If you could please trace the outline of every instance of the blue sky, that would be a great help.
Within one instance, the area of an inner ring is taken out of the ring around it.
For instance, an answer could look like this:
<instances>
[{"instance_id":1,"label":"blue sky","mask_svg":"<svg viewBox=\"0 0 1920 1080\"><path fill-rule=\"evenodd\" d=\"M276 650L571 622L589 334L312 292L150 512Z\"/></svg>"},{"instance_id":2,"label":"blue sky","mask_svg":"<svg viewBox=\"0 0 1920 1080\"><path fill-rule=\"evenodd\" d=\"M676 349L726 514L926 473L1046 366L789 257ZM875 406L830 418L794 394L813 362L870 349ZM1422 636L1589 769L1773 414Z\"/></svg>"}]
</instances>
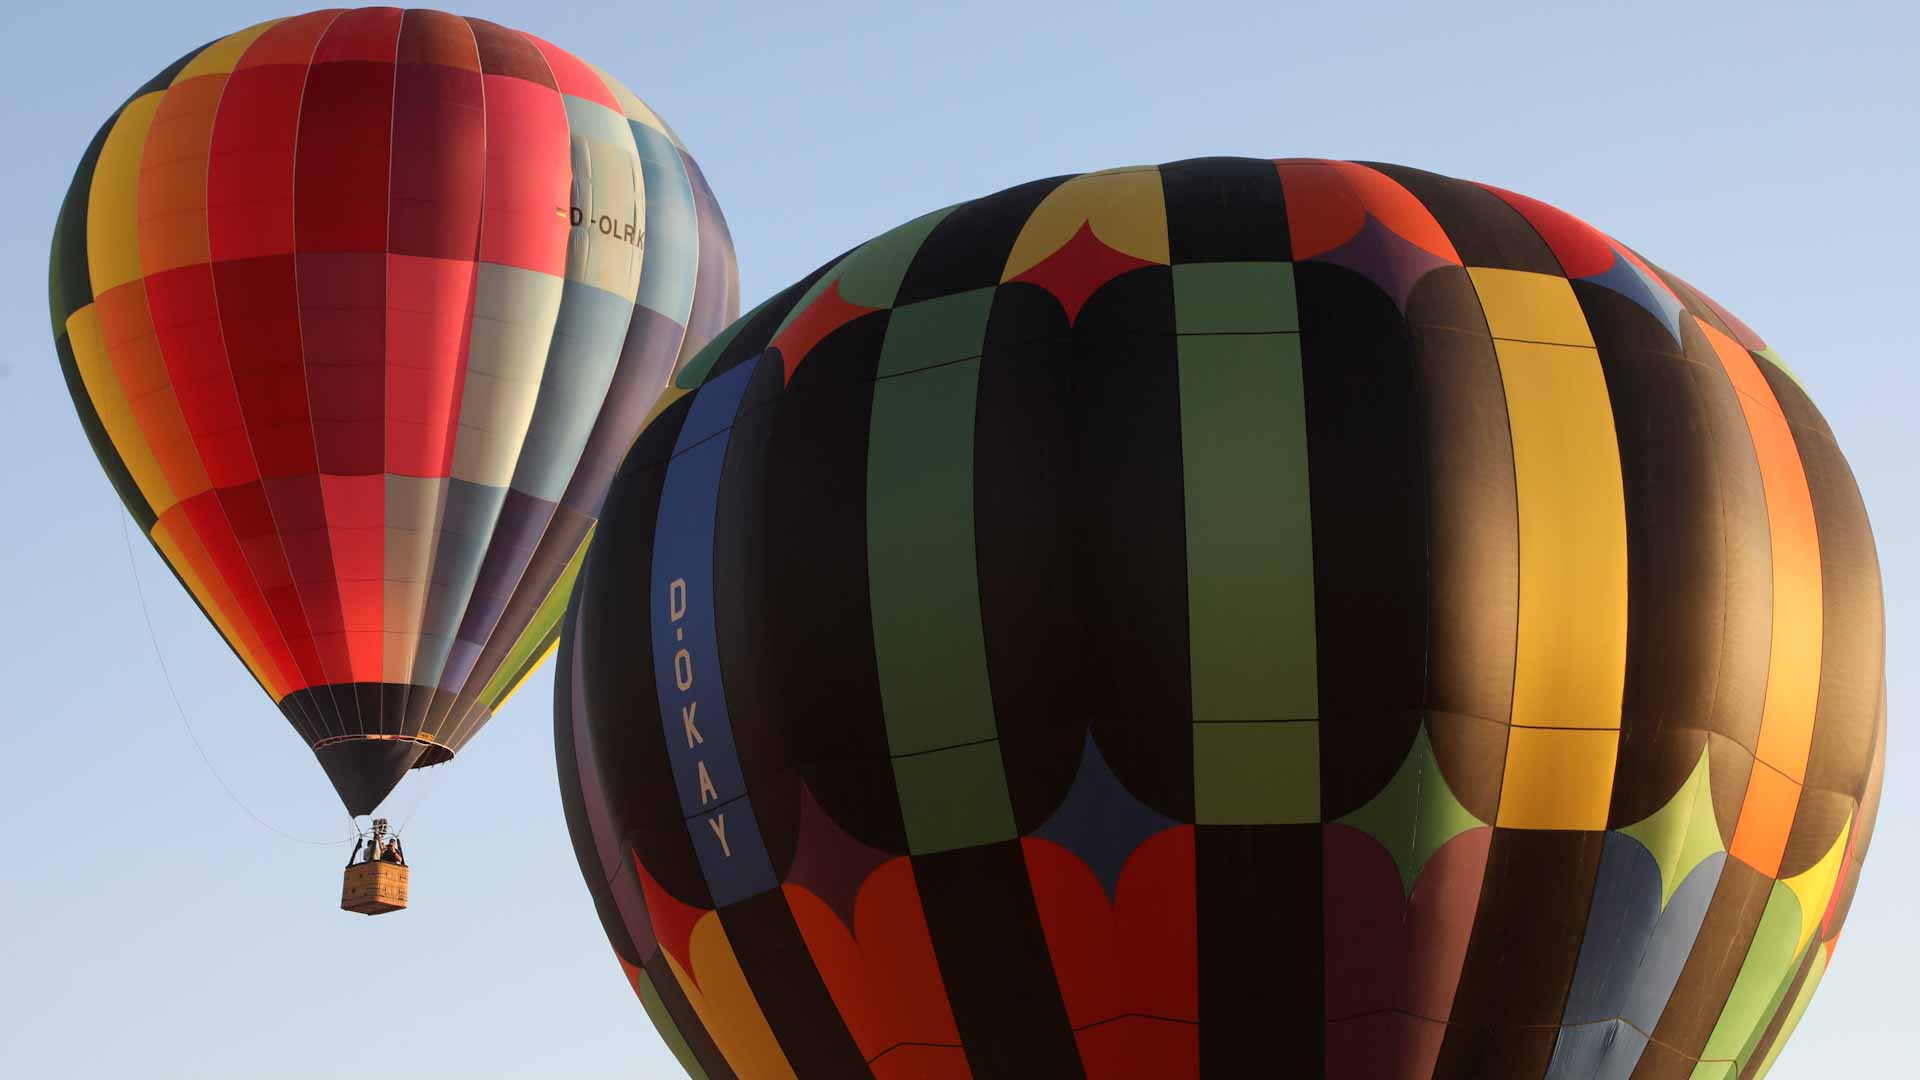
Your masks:
<instances>
[{"instance_id":1,"label":"blue sky","mask_svg":"<svg viewBox=\"0 0 1920 1080\"><path fill-rule=\"evenodd\" d=\"M1827 981L1775 1075L1879 1075L1911 1054L1911 969L1920 956L1915 906L1920 757L1904 719L1920 687L1911 662L1920 639L1920 470L1913 447L1920 392L1914 256L1920 248L1920 71L1912 47L1920 21L1909 4L1559 4L969 3L938 11L896 4L576 3L466 3L460 8L559 42L619 76L673 124L702 163L735 231L748 305L858 241L921 212L1042 175L1213 153L1384 159L1495 183L1551 201L1595 223L1711 293L1767 336L1810 387L1854 464L1872 516L1885 573L1893 734L1886 799L1863 887ZM267 2L7 4L0 26L11 55L1 69L0 258L0 574L0 831L10 849L0 893L0 1060L9 1076L328 1077L373 1070L416 1077L676 1076L606 947L564 835L551 752L549 675L539 675L452 768L409 781L391 803L416 866L413 912L365 921L334 909L344 848L301 845L263 829L228 802L174 716L134 590L118 504L87 448L59 377L45 316L45 253L55 211L81 149L108 112L152 73L198 43L286 10ZM180 697L220 774L267 822L313 840L345 835L334 794L306 751L136 536L136 566Z\"/></svg>"}]
</instances>

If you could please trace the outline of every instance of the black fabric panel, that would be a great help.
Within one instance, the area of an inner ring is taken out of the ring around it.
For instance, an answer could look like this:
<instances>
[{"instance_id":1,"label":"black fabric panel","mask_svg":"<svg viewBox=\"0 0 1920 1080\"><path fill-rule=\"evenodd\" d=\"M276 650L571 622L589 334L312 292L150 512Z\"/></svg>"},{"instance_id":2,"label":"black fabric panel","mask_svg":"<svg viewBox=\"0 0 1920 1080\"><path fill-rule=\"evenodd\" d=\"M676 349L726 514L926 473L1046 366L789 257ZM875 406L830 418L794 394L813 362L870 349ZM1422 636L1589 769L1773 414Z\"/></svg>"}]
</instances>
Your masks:
<instances>
[{"instance_id":1,"label":"black fabric panel","mask_svg":"<svg viewBox=\"0 0 1920 1080\"><path fill-rule=\"evenodd\" d=\"M1012 1080L1036 1077L1065 1080L1084 1075L1033 897L1020 841L1012 840L912 858L913 868L935 954L970 1067L978 1080Z\"/></svg>"},{"instance_id":2,"label":"black fabric panel","mask_svg":"<svg viewBox=\"0 0 1920 1080\"><path fill-rule=\"evenodd\" d=\"M1160 171L1167 221L1170 257L1173 264L1234 261L1291 262L1291 244L1283 191L1276 165L1268 159L1213 157L1186 160L1162 165Z\"/></svg>"},{"instance_id":3,"label":"black fabric panel","mask_svg":"<svg viewBox=\"0 0 1920 1080\"><path fill-rule=\"evenodd\" d=\"M1885 660L1885 632L1881 579L1874 538L1854 475L1824 421L1799 385L1766 360L1756 360L1790 424L1811 492L1820 553L1823 626L1820 678L1814 732L1803 791L1779 876L1791 877L1814 865L1830 848L1864 789L1872 754Z\"/></svg>"},{"instance_id":4,"label":"black fabric panel","mask_svg":"<svg viewBox=\"0 0 1920 1080\"><path fill-rule=\"evenodd\" d=\"M671 405L641 435L620 469L605 505L596 538L575 589L581 600L578 653L587 700L590 737L605 785L608 813L620 844L634 851L650 876L676 900L696 907L714 906L681 815L665 739L651 656L650 598L655 525L669 457L694 398L690 394Z\"/></svg>"},{"instance_id":5,"label":"black fabric panel","mask_svg":"<svg viewBox=\"0 0 1920 1080\"><path fill-rule=\"evenodd\" d=\"M1517 211L1496 195L1477 184L1413 168L1373 162L1361 162L1397 182L1423 204L1448 237L1464 265L1524 271L1561 276L1561 267L1548 246Z\"/></svg>"},{"instance_id":6,"label":"black fabric panel","mask_svg":"<svg viewBox=\"0 0 1920 1080\"><path fill-rule=\"evenodd\" d=\"M1312 520L1323 817L1330 820L1357 809L1386 785L1407 758L1424 703L1427 629L1427 474L1423 458L1424 422L1414 388L1411 338L1394 300L1361 275L1325 263L1296 265Z\"/></svg>"},{"instance_id":7,"label":"black fabric panel","mask_svg":"<svg viewBox=\"0 0 1920 1080\"><path fill-rule=\"evenodd\" d=\"M1426 559L1426 700L1430 738L1442 772L1462 804L1483 821L1494 821L1501 787L1517 651L1518 541L1517 497L1505 395L1496 352L1470 279L1463 269L1445 268L1427 274L1410 292L1407 307L1415 395L1421 410L1428 524Z\"/></svg>"},{"instance_id":8,"label":"black fabric panel","mask_svg":"<svg viewBox=\"0 0 1920 1080\"><path fill-rule=\"evenodd\" d=\"M1679 1055L1698 1060L1724 1007L1733 985L1745 961L1774 885L1773 879L1730 857L1726 862L1698 936L1653 1034L1654 1042L1673 1048ZM1669 1076L1670 1056L1648 1055L1632 1075L1634 1080Z\"/></svg>"},{"instance_id":9,"label":"black fabric panel","mask_svg":"<svg viewBox=\"0 0 1920 1080\"><path fill-rule=\"evenodd\" d=\"M724 590L738 606L721 649L731 660L727 685L742 755L761 731L777 741L762 752L787 759L801 774L824 812L861 843L894 854L905 854L907 845L889 753L873 635L867 563L867 465L873 377L887 324L885 315L856 319L816 345L771 413L765 442L759 530L767 542L743 565L756 577L751 587ZM759 815L764 830L777 815L797 818L797 808L770 808ZM776 853L775 870L784 873L792 848ZM716 567L737 565L726 561L725 546L716 552ZM757 663L745 664L749 649L758 649ZM742 644L735 635L752 635L752 645Z\"/></svg>"},{"instance_id":10,"label":"black fabric panel","mask_svg":"<svg viewBox=\"0 0 1920 1080\"><path fill-rule=\"evenodd\" d=\"M783 290L747 316L745 325L731 337L701 381L708 382L741 363L757 357L766 350L769 342L786 317L814 283L836 264L837 260L817 268L801 280Z\"/></svg>"},{"instance_id":11,"label":"black fabric panel","mask_svg":"<svg viewBox=\"0 0 1920 1080\"><path fill-rule=\"evenodd\" d=\"M1324 1068L1325 984L1323 946L1322 825L1200 826L1195 827L1201 1072L1207 1077L1320 1076Z\"/></svg>"},{"instance_id":12,"label":"black fabric panel","mask_svg":"<svg viewBox=\"0 0 1920 1080\"><path fill-rule=\"evenodd\" d=\"M895 307L998 284L1013 245L1035 206L1069 177L1061 176L1033 181L958 206L931 230L912 260L902 280L895 302Z\"/></svg>"},{"instance_id":13,"label":"black fabric panel","mask_svg":"<svg viewBox=\"0 0 1920 1080\"><path fill-rule=\"evenodd\" d=\"M722 908L719 918L772 1034L799 1077L843 1077L853 1080L871 1073L831 998L788 907L784 891L775 889Z\"/></svg>"},{"instance_id":14,"label":"black fabric panel","mask_svg":"<svg viewBox=\"0 0 1920 1080\"><path fill-rule=\"evenodd\" d=\"M768 695L764 672L785 643L771 635L776 615L767 609L770 552L779 546L778 534L771 532L767 521L769 448L775 414L773 403L783 387L784 374L780 364L765 361L755 369L745 390L728 438L716 502L712 565L726 570L713 574L713 606L719 670L746 790L752 794L760 836L777 873L791 864L797 841L800 777L788 752L791 741L782 725L797 722Z\"/></svg>"},{"instance_id":15,"label":"black fabric panel","mask_svg":"<svg viewBox=\"0 0 1920 1080\"><path fill-rule=\"evenodd\" d=\"M1184 488L1181 446L1177 341L1172 332L1170 270L1155 268L1126 274L1093 296L1082 310L1075 334L1073 390L1082 463L1079 505L1086 540L1078 554L1087 664L1080 703L1108 764L1131 793L1159 813L1187 823L1194 817L1193 758ZM1135 333L1133 327L1161 328L1159 333Z\"/></svg>"},{"instance_id":16,"label":"black fabric panel","mask_svg":"<svg viewBox=\"0 0 1920 1080\"><path fill-rule=\"evenodd\" d=\"M727 1063L690 1004L669 966L666 952L660 949L646 964L644 968L660 997L663 1006L678 1032L686 1041L693 1056L710 1080L736 1080L736 1074Z\"/></svg>"},{"instance_id":17,"label":"black fabric panel","mask_svg":"<svg viewBox=\"0 0 1920 1080\"><path fill-rule=\"evenodd\" d=\"M1433 1076L1438 1080L1479 1080L1486 1077L1538 1077L1545 1073L1580 953L1606 834L1599 832L1494 829L1482 891L1446 1034Z\"/></svg>"},{"instance_id":18,"label":"black fabric panel","mask_svg":"<svg viewBox=\"0 0 1920 1080\"><path fill-rule=\"evenodd\" d=\"M1074 384L1079 366L1061 307L1040 289L1002 288L996 296L980 365L974 446L974 519L981 619L1000 747L1018 831L1025 835L1041 825L1061 803L1076 774L1091 712L1086 703L1086 629L1080 613L1090 597L1080 582L1087 549L1113 540L1084 534L1076 501L1090 471L1080 455Z\"/></svg>"},{"instance_id":19,"label":"black fabric panel","mask_svg":"<svg viewBox=\"0 0 1920 1080\"><path fill-rule=\"evenodd\" d=\"M639 967L643 959L627 928L606 878L588 817L573 721L574 704L572 688L573 654L577 644L573 634L564 632L555 658L554 727L555 758L561 802L577 862L592 899L598 917L616 954L629 966ZM580 599L577 592L569 603L562 625L572 627Z\"/></svg>"},{"instance_id":20,"label":"black fabric panel","mask_svg":"<svg viewBox=\"0 0 1920 1080\"><path fill-rule=\"evenodd\" d=\"M1670 800L1697 766L1709 730L1725 639L1726 541L1713 429L1698 398L1694 374L1666 326L1639 304L1606 287L1575 281L1573 287L1595 341L1611 404L1623 485L1628 564L1627 647L1620 736L1609 822L1616 829L1648 818Z\"/></svg>"}]
</instances>

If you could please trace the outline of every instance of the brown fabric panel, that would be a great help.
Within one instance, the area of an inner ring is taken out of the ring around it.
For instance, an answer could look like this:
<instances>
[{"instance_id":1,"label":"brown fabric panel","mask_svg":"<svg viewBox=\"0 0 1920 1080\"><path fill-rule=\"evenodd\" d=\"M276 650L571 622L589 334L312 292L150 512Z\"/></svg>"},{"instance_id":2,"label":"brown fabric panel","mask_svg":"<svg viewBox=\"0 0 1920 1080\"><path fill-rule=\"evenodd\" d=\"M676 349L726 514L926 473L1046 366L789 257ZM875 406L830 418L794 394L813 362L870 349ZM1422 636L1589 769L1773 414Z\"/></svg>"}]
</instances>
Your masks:
<instances>
[{"instance_id":1,"label":"brown fabric panel","mask_svg":"<svg viewBox=\"0 0 1920 1080\"><path fill-rule=\"evenodd\" d=\"M1543 1074L1550 1058L1579 956L1606 836L1600 832L1495 829L1493 833L1476 920L1434 1077L1474 1080L1491 1076L1536 1077Z\"/></svg>"}]
</instances>

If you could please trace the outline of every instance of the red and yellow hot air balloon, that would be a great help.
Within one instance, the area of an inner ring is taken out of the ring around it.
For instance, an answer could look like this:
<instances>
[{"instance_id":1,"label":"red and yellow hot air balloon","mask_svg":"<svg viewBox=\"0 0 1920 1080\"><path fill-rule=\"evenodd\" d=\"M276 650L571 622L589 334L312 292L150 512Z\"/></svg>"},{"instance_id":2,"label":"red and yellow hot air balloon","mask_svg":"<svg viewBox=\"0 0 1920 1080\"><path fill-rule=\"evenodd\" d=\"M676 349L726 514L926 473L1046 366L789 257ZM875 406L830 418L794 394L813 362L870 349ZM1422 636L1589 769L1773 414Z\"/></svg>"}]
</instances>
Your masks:
<instances>
[{"instance_id":1,"label":"red and yellow hot air balloon","mask_svg":"<svg viewBox=\"0 0 1920 1080\"><path fill-rule=\"evenodd\" d=\"M350 813L370 813L409 769L452 758L550 650L566 596L615 468L680 361L734 317L738 289L730 237L702 174L672 131L620 82L551 43L492 23L430 10L324 10L255 25L188 53L138 90L88 144L61 210L52 245L50 292L55 343L81 423L128 510L220 633L321 761Z\"/></svg>"}]
</instances>

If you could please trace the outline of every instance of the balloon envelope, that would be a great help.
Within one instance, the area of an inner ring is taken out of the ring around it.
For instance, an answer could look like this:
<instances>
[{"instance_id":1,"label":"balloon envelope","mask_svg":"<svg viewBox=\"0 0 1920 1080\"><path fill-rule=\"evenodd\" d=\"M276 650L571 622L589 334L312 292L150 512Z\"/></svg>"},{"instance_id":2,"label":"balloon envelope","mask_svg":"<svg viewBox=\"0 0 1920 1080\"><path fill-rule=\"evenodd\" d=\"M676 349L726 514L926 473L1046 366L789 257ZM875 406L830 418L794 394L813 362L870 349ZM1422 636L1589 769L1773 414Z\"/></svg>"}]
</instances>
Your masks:
<instances>
[{"instance_id":1,"label":"balloon envelope","mask_svg":"<svg viewBox=\"0 0 1920 1080\"><path fill-rule=\"evenodd\" d=\"M676 365L734 316L737 302L731 239L699 171L671 131L621 84L551 43L491 23L426 10L324 10L253 26L189 53L137 91L86 148L52 241L51 306L59 357L84 427L126 506L196 601L320 759L351 813L369 813L409 768L450 759L552 647L561 608L613 471Z\"/></svg>"},{"instance_id":2,"label":"balloon envelope","mask_svg":"<svg viewBox=\"0 0 1920 1080\"><path fill-rule=\"evenodd\" d=\"M621 468L565 623L556 692L559 766L576 849L614 948L654 1020L689 1071L710 1076L1331 1076L1344 1078L1757 1075L1770 1064L1823 974L1855 888L1877 805L1885 739L1881 591L1869 523L1847 464L1805 390L1752 330L1697 290L1569 214L1509 192L1386 164L1210 159L1043 180L927 215L867 243L771 299L711 343Z\"/></svg>"}]
</instances>

